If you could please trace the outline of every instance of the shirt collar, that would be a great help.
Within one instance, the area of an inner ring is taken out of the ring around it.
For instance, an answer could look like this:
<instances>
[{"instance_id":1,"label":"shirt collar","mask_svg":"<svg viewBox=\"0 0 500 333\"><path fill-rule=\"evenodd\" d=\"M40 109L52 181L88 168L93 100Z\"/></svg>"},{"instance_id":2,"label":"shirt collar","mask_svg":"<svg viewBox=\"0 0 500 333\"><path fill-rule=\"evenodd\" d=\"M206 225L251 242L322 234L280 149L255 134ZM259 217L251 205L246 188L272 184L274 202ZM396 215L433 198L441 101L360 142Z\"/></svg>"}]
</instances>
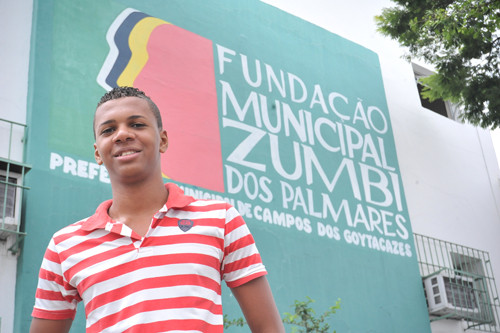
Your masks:
<instances>
[{"instance_id":1,"label":"shirt collar","mask_svg":"<svg viewBox=\"0 0 500 333\"><path fill-rule=\"evenodd\" d=\"M110 216L109 217L108 211L112 204L112 200L108 200L101 203L97 208L95 214L90 217L84 222L82 226L82 230L90 231L97 229L105 229L107 222L114 222ZM180 189L176 184L168 183L164 185L168 191L168 196L167 201L163 207L161 208L159 212L165 212L169 209L174 208L181 208L185 207L196 200L193 197L185 195L182 189Z\"/></svg>"},{"instance_id":2,"label":"shirt collar","mask_svg":"<svg viewBox=\"0 0 500 333\"><path fill-rule=\"evenodd\" d=\"M109 216L108 211L112 204L112 200L106 200L100 204L96 210L95 214L88 218L83 224L81 229L87 231L91 231L97 229L104 229L107 223L112 221L111 217Z\"/></svg>"}]
</instances>

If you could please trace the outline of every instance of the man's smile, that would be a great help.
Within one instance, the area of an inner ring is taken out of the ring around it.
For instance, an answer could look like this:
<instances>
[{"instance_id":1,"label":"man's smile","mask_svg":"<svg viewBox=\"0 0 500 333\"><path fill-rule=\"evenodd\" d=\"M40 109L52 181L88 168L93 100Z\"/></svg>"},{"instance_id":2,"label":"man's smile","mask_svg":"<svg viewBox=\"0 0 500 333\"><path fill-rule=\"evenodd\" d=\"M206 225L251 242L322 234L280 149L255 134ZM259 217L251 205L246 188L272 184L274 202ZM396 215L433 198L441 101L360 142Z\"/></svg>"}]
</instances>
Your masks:
<instances>
[{"instance_id":1,"label":"man's smile","mask_svg":"<svg viewBox=\"0 0 500 333\"><path fill-rule=\"evenodd\" d=\"M128 150L119 151L118 153L114 154L114 157L121 157L131 155L140 152L139 150L131 149L126 149Z\"/></svg>"}]
</instances>

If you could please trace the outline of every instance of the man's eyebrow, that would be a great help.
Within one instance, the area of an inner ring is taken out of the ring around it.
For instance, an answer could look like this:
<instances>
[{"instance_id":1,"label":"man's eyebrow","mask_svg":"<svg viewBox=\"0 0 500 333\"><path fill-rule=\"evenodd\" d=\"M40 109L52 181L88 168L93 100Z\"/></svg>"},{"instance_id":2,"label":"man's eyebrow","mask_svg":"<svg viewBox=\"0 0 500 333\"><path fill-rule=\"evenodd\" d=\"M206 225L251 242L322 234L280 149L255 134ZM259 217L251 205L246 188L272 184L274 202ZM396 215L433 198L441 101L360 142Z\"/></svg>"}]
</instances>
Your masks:
<instances>
[{"instance_id":1,"label":"man's eyebrow","mask_svg":"<svg viewBox=\"0 0 500 333\"><path fill-rule=\"evenodd\" d=\"M145 118L144 116L140 115L133 115L131 116L130 116L126 119L128 120L132 120L140 118Z\"/></svg>"},{"instance_id":2,"label":"man's eyebrow","mask_svg":"<svg viewBox=\"0 0 500 333\"><path fill-rule=\"evenodd\" d=\"M98 128L109 124L114 123L117 121L113 119L111 119L103 122L98 125ZM132 115L127 118L127 120L133 120L141 118L145 118L144 116L140 115Z\"/></svg>"},{"instance_id":3,"label":"man's eyebrow","mask_svg":"<svg viewBox=\"0 0 500 333\"><path fill-rule=\"evenodd\" d=\"M111 123L113 123L116 121L112 119L110 120L108 120L101 123L97 126L97 128L107 125Z\"/></svg>"}]
</instances>

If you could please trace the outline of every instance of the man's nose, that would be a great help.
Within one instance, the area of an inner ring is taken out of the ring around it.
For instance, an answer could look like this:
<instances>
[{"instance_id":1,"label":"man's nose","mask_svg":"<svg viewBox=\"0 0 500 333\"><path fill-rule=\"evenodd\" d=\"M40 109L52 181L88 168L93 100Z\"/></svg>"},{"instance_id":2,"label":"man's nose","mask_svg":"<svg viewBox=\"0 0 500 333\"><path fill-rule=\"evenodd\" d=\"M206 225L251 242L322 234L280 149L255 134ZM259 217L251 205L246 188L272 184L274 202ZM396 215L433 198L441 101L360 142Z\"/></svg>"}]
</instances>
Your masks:
<instances>
[{"instance_id":1,"label":"man's nose","mask_svg":"<svg viewBox=\"0 0 500 333\"><path fill-rule=\"evenodd\" d=\"M117 128L113 139L114 139L115 142L119 142L131 140L134 138L134 134L128 126L121 126Z\"/></svg>"}]
</instances>

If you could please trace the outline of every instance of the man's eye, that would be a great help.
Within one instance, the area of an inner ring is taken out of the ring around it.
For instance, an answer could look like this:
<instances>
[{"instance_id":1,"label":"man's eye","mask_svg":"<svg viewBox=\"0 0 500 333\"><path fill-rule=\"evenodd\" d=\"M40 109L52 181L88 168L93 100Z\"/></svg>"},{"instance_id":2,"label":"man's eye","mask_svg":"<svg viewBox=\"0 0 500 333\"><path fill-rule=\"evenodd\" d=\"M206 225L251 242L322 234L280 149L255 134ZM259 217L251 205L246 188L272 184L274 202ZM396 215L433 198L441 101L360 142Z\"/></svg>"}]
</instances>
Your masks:
<instances>
[{"instance_id":1,"label":"man's eye","mask_svg":"<svg viewBox=\"0 0 500 333\"><path fill-rule=\"evenodd\" d=\"M130 125L132 126L130 127L136 128L143 127L146 125L142 123L134 123Z\"/></svg>"},{"instance_id":2,"label":"man's eye","mask_svg":"<svg viewBox=\"0 0 500 333\"><path fill-rule=\"evenodd\" d=\"M112 133L114 130L114 128L109 127L111 128L106 128L101 131L101 135L104 135Z\"/></svg>"}]
</instances>

